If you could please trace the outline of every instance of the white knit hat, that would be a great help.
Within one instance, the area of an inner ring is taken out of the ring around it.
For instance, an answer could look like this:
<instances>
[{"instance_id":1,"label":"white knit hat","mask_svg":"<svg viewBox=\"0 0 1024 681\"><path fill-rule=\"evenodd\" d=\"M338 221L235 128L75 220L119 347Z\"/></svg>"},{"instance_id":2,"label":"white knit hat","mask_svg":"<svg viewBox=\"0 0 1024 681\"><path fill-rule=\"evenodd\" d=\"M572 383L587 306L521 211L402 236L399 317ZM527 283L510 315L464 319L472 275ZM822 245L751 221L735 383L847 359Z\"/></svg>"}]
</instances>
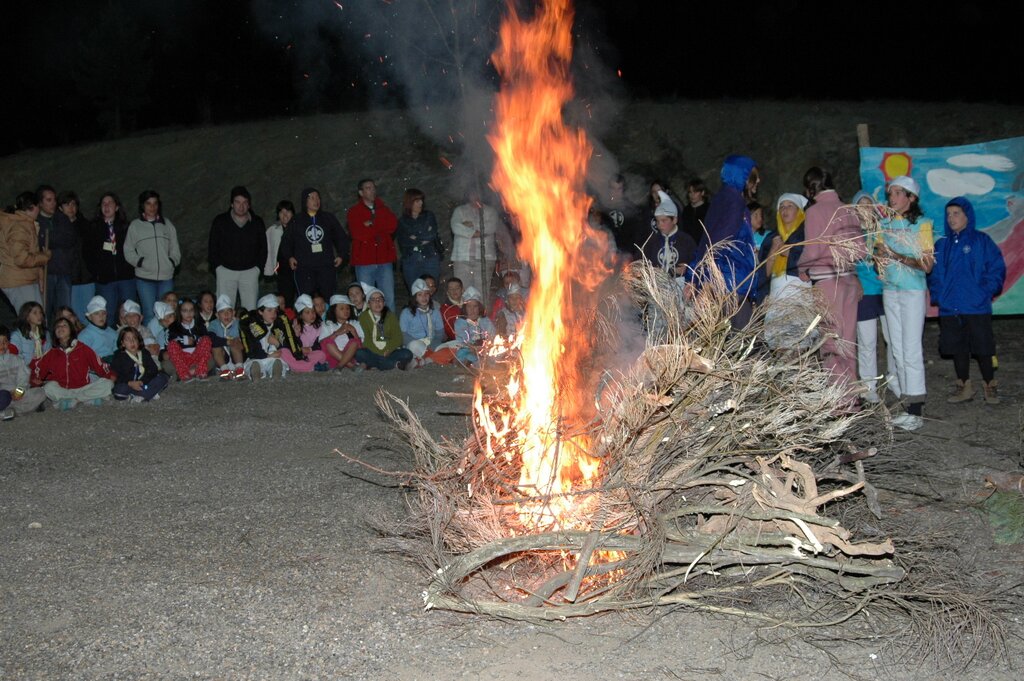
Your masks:
<instances>
[{"instance_id":1,"label":"white knit hat","mask_svg":"<svg viewBox=\"0 0 1024 681\"><path fill-rule=\"evenodd\" d=\"M678 217L678 209L674 201L670 198L668 194L661 190L658 190L658 193L660 201L655 211L655 217L663 216Z\"/></svg>"},{"instance_id":2,"label":"white knit hat","mask_svg":"<svg viewBox=\"0 0 1024 681\"><path fill-rule=\"evenodd\" d=\"M162 301L158 301L154 303L153 309L156 318L161 320L170 315L174 315L174 308L170 305Z\"/></svg>"},{"instance_id":3,"label":"white knit hat","mask_svg":"<svg viewBox=\"0 0 1024 681\"><path fill-rule=\"evenodd\" d=\"M97 295L90 299L86 308L86 315L88 316L100 311L105 311L107 303L106 299Z\"/></svg>"},{"instance_id":4,"label":"white knit hat","mask_svg":"<svg viewBox=\"0 0 1024 681\"><path fill-rule=\"evenodd\" d=\"M792 203L802 210L806 208L808 200L805 196L795 193L783 193L778 199L776 205L776 210L778 210L783 202L790 202Z\"/></svg>"},{"instance_id":5,"label":"white knit hat","mask_svg":"<svg viewBox=\"0 0 1024 681\"><path fill-rule=\"evenodd\" d=\"M349 297L345 295L336 294L332 296L329 300L329 306L333 307L334 306L339 304L352 305L352 303Z\"/></svg>"},{"instance_id":6,"label":"white knit hat","mask_svg":"<svg viewBox=\"0 0 1024 681\"><path fill-rule=\"evenodd\" d=\"M124 315L133 314L137 314L141 316L142 314L141 306L133 300L130 299L125 301L122 307L123 313Z\"/></svg>"},{"instance_id":7,"label":"white knit hat","mask_svg":"<svg viewBox=\"0 0 1024 681\"><path fill-rule=\"evenodd\" d=\"M257 301L257 308L278 308L279 304L277 298L274 294L266 294Z\"/></svg>"},{"instance_id":8,"label":"white knit hat","mask_svg":"<svg viewBox=\"0 0 1024 681\"><path fill-rule=\"evenodd\" d=\"M902 188L908 192L917 196L920 197L920 186L912 177L906 176L898 176L889 183L887 189L888 187L897 186Z\"/></svg>"},{"instance_id":9,"label":"white knit hat","mask_svg":"<svg viewBox=\"0 0 1024 681\"><path fill-rule=\"evenodd\" d=\"M233 305L231 299L227 295L223 294L217 298L215 308L216 312L228 309L233 309Z\"/></svg>"},{"instance_id":10,"label":"white knit hat","mask_svg":"<svg viewBox=\"0 0 1024 681\"><path fill-rule=\"evenodd\" d=\"M507 288L507 296L516 295L523 295L523 289L520 285L512 283Z\"/></svg>"},{"instance_id":11,"label":"white knit hat","mask_svg":"<svg viewBox=\"0 0 1024 681\"><path fill-rule=\"evenodd\" d=\"M482 296L479 290L472 286L469 286L464 290L462 298L462 302L464 303L470 300L474 300L482 304Z\"/></svg>"},{"instance_id":12,"label":"white knit hat","mask_svg":"<svg viewBox=\"0 0 1024 681\"><path fill-rule=\"evenodd\" d=\"M311 309L313 306L312 297L306 294L304 294L297 297L293 306L296 312L299 313L306 309Z\"/></svg>"},{"instance_id":13,"label":"white knit hat","mask_svg":"<svg viewBox=\"0 0 1024 681\"><path fill-rule=\"evenodd\" d=\"M410 289L411 295L415 297L419 292L429 291L429 287L423 279L419 278L412 283Z\"/></svg>"}]
</instances>

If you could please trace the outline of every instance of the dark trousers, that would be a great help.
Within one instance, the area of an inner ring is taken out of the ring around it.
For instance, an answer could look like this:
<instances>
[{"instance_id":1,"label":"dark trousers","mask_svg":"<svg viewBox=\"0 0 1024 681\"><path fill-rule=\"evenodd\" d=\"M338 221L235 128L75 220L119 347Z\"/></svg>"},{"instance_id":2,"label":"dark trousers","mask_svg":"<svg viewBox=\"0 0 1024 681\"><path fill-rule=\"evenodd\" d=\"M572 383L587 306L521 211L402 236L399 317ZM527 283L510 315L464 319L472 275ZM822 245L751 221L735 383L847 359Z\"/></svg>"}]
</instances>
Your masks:
<instances>
[{"instance_id":1,"label":"dark trousers","mask_svg":"<svg viewBox=\"0 0 1024 681\"><path fill-rule=\"evenodd\" d=\"M144 385L142 390L135 390L129 387L127 383L116 383L113 388L112 392L115 399L120 400L124 400L133 395L142 397L145 401L149 401L167 387L170 378L164 372L159 372L153 379Z\"/></svg>"},{"instance_id":2,"label":"dark trousers","mask_svg":"<svg viewBox=\"0 0 1024 681\"><path fill-rule=\"evenodd\" d=\"M336 292L337 280L335 267L322 267L316 268L300 266L294 271L297 293L311 295L317 291L327 299Z\"/></svg>"}]
</instances>

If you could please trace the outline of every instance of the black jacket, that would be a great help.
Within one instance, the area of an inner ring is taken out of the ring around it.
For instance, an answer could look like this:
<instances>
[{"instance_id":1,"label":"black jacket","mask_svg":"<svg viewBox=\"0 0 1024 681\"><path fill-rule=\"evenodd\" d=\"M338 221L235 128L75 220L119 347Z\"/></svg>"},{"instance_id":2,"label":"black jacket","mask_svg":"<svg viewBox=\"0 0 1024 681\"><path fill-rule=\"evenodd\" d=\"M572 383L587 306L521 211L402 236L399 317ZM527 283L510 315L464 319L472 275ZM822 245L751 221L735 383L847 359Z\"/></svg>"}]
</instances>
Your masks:
<instances>
[{"instance_id":1,"label":"black jacket","mask_svg":"<svg viewBox=\"0 0 1024 681\"><path fill-rule=\"evenodd\" d=\"M243 314L239 320L240 334L246 359L267 359L267 354L260 342L263 338L272 333L276 335L281 342L280 349L289 349L294 357L300 361L305 358L295 336L290 322L285 315L280 314L272 325L266 325L257 309Z\"/></svg>"},{"instance_id":2,"label":"black jacket","mask_svg":"<svg viewBox=\"0 0 1024 681\"><path fill-rule=\"evenodd\" d=\"M223 266L229 270L242 271L257 267L262 271L267 259L267 246L266 227L263 220L254 213L250 213L250 220L241 227L234 223L230 210L215 217L210 228L208 254L210 271L215 273L218 266Z\"/></svg>"},{"instance_id":3,"label":"black jacket","mask_svg":"<svg viewBox=\"0 0 1024 681\"><path fill-rule=\"evenodd\" d=\"M104 284L122 280L135 279L135 270L124 258L123 247L129 223L115 220L113 227L114 240L110 241L109 228L101 216L90 223L83 232L82 251L86 266L95 283ZM113 250L107 250L103 245L109 242L113 244Z\"/></svg>"},{"instance_id":4,"label":"black jacket","mask_svg":"<svg viewBox=\"0 0 1024 681\"><path fill-rule=\"evenodd\" d=\"M144 349L140 349L143 359L143 371L140 377L138 370L138 366L127 354L125 350L120 349L115 353L109 366L116 375L116 383L128 383L129 381L140 380L147 383L155 378L159 371L151 354Z\"/></svg>"}]
</instances>

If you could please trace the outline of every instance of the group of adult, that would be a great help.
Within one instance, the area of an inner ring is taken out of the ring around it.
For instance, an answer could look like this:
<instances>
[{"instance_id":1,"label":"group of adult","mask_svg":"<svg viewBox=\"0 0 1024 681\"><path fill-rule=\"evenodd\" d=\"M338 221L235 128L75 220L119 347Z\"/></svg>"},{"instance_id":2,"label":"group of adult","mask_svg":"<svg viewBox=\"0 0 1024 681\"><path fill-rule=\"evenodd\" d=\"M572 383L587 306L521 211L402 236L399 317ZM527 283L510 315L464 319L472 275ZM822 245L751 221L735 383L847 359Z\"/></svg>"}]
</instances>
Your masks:
<instances>
[{"instance_id":1,"label":"group of adult","mask_svg":"<svg viewBox=\"0 0 1024 681\"><path fill-rule=\"evenodd\" d=\"M887 371L884 384L902 406L892 424L909 431L922 427L926 393L923 331L929 301L939 309L941 355L952 357L957 380L947 400L954 403L971 400L978 392L969 379L970 357L978 359L985 404L999 404L998 388L994 373L995 340L992 325L992 301L1002 290L1007 270L1000 250L989 236L976 228L973 205L964 197L953 198L944 206L944 228L939 237L920 203L919 183L910 176L895 177L887 184L884 204L861 191L849 205L839 197L830 172L814 166L804 174L802 191L782 194L776 202L775 226L765 226L764 208L756 199L761 173L750 157L729 156L722 167L720 192L709 198L700 181L690 183L688 212L658 183L652 186L650 212L636 228L607 208L617 201L606 202L604 224L612 230L619 247L676 277L688 298L707 283L712 262L734 299L733 327L745 328L756 305L766 305L766 336L787 302L822 314L827 335L821 347L822 364L846 393L850 409L880 400L877 331L880 327L887 343ZM613 188L612 197L621 196L620 188Z\"/></svg>"}]
</instances>

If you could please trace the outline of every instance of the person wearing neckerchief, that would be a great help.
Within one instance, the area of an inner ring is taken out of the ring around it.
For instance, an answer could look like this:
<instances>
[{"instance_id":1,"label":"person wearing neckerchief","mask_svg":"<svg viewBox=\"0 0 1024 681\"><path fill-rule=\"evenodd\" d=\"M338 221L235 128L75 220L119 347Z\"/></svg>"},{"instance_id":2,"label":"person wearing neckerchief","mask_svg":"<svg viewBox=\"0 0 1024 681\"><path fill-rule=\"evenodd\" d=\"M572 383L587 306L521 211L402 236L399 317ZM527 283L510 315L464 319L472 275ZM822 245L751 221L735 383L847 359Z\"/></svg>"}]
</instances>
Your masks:
<instances>
[{"instance_id":1,"label":"person wearing neckerchief","mask_svg":"<svg viewBox=\"0 0 1024 681\"><path fill-rule=\"evenodd\" d=\"M281 349L288 348L293 356L304 359L301 349L296 341L290 320L279 314L279 302L275 295L267 294L257 301L257 309L244 313L239 321L244 353L246 358L245 369L251 380L257 380L263 377L282 378L286 375L288 368L281 358Z\"/></svg>"},{"instance_id":2,"label":"person wearing neckerchief","mask_svg":"<svg viewBox=\"0 0 1024 681\"><path fill-rule=\"evenodd\" d=\"M98 407L111 393L114 376L107 365L101 361L89 347L77 340L75 331L67 319L57 319L53 328L53 346L35 365L32 378L33 385L42 385L47 397L56 404L58 411L68 411L81 401ZM90 381L90 372L97 376Z\"/></svg>"},{"instance_id":3,"label":"person wearing neckerchief","mask_svg":"<svg viewBox=\"0 0 1024 681\"><path fill-rule=\"evenodd\" d=\"M398 317L388 309L383 292L374 288L367 294L368 308L360 315L359 320L363 330L363 346L356 351L355 361L369 369L389 370L396 367L405 370L414 359L412 352L403 346L403 336Z\"/></svg>"},{"instance_id":4,"label":"person wearing neckerchief","mask_svg":"<svg viewBox=\"0 0 1024 681\"><path fill-rule=\"evenodd\" d=\"M147 402L159 398L159 394L168 386L169 380L167 375L159 370L151 354L144 348L141 334L133 327L127 326L118 331L117 348L110 366L116 377L112 392L115 399L120 401L129 400L133 402Z\"/></svg>"}]
</instances>

